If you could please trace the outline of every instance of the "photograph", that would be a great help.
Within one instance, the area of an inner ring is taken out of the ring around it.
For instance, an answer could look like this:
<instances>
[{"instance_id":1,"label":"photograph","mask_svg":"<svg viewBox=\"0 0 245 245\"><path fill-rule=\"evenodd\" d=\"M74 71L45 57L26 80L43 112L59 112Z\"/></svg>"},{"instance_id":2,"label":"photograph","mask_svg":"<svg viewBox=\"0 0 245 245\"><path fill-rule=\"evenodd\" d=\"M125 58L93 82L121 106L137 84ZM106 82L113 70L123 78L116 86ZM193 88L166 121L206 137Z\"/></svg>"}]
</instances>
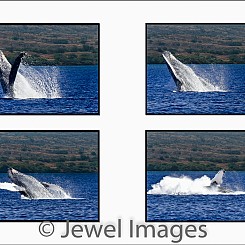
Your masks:
<instances>
[{"instance_id":1,"label":"photograph","mask_svg":"<svg viewBox=\"0 0 245 245\"><path fill-rule=\"evenodd\" d=\"M45 220L54 221L99 221L99 131L0 131L0 187L0 221L41 221Z\"/></svg>"},{"instance_id":2,"label":"photograph","mask_svg":"<svg viewBox=\"0 0 245 245\"><path fill-rule=\"evenodd\" d=\"M245 85L244 81L245 75L245 24L200 24L179 23L177 24L146 24L146 115L230 115L245 114L244 101L245 103Z\"/></svg>"},{"instance_id":3,"label":"photograph","mask_svg":"<svg viewBox=\"0 0 245 245\"><path fill-rule=\"evenodd\" d=\"M0 81L1 85L0 92L0 114L21 114L44 115L48 114L57 115L99 115L99 24L0 24Z\"/></svg>"},{"instance_id":4,"label":"photograph","mask_svg":"<svg viewBox=\"0 0 245 245\"><path fill-rule=\"evenodd\" d=\"M245 221L245 131L146 131L146 221L149 222L211 222Z\"/></svg>"}]
</instances>

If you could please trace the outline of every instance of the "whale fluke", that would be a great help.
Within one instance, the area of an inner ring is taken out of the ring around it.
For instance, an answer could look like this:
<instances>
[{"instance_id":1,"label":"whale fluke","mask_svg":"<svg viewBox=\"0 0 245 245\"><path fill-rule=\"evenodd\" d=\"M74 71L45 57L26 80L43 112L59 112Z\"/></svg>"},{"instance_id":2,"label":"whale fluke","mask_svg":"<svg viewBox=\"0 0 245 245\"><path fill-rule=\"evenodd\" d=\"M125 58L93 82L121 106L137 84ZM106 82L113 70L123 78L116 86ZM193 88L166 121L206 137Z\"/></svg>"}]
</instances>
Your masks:
<instances>
[{"instance_id":1,"label":"whale fluke","mask_svg":"<svg viewBox=\"0 0 245 245\"><path fill-rule=\"evenodd\" d=\"M202 78L195 73L190 67L182 63L177 59L168 51L164 51L162 55L172 76L175 83L177 87L177 91L191 91L202 92L217 91L220 89L218 89L208 81L203 78Z\"/></svg>"}]
</instances>

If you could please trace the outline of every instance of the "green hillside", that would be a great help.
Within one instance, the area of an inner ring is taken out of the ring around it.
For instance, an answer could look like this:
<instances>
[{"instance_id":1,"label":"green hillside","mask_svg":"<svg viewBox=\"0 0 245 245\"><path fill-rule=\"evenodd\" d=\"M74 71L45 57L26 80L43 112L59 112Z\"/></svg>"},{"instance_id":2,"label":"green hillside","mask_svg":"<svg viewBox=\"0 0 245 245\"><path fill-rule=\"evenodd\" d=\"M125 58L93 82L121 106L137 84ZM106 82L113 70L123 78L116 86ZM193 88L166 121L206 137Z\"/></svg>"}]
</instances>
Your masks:
<instances>
[{"instance_id":1,"label":"green hillside","mask_svg":"<svg viewBox=\"0 0 245 245\"><path fill-rule=\"evenodd\" d=\"M166 50L171 52L182 62L188 64L208 64L212 63L216 64L220 63L241 64L245 64L245 24L187 24L159 25L147 24L147 63L150 64L158 63L160 64L164 63L161 53Z\"/></svg>"},{"instance_id":2,"label":"green hillside","mask_svg":"<svg viewBox=\"0 0 245 245\"><path fill-rule=\"evenodd\" d=\"M21 51L26 51L29 55L27 58L27 62L33 65L91 65L98 64L98 45L99 41L98 36L98 24L88 25L78 24L74 25L70 24L63 25L59 24L47 25L16 25L0 24L0 48L11 62L16 58Z\"/></svg>"},{"instance_id":3,"label":"green hillside","mask_svg":"<svg viewBox=\"0 0 245 245\"><path fill-rule=\"evenodd\" d=\"M97 132L0 132L0 172L7 172L8 167L12 167L22 172L71 172L75 173L86 172L97 172L99 163L98 134Z\"/></svg>"},{"instance_id":4,"label":"green hillside","mask_svg":"<svg viewBox=\"0 0 245 245\"><path fill-rule=\"evenodd\" d=\"M147 170L175 171L176 170L218 170L222 168L229 170L238 170L245 171L245 132L147 132Z\"/></svg>"}]
</instances>

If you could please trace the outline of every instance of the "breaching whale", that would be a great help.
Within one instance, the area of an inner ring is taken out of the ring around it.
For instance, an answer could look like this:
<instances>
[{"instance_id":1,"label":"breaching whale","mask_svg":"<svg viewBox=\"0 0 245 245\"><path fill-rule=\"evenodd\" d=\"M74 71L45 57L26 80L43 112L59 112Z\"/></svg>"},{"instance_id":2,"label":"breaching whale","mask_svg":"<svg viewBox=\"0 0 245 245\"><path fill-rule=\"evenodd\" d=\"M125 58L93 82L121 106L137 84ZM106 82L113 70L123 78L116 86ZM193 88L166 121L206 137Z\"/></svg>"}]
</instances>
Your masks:
<instances>
[{"instance_id":1,"label":"breaching whale","mask_svg":"<svg viewBox=\"0 0 245 245\"><path fill-rule=\"evenodd\" d=\"M225 173L225 170L224 169L220 169L222 170L218 171L214 177L211 181L210 187L211 186L221 185L223 182L223 177Z\"/></svg>"},{"instance_id":2,"label":"breaching whale","mask_svg":"<svg viewBox=\"0 0 245 245\"><path fill-rule=\"evenodd\" d=\"M214 190L216 190L223 193L227 193L232 192L231 190L221 186L222 182L223 184L223 179L225 172L225 171L226 170L222 169L220 170L219 170L211 181L210 186L207 186L207 188Z\"/></svg>"},{"instance_id":3,"label":"breaching whale","mask_svg":"<svg viewBox=\"0 0 245 245\"><path fill-rule=\"evenodd\" d=\"M24 196L31 199L42 199L63 198L69 198L69 197L66 193L60 186L53 184L52 184L45 182L39 182L38 180L31 176L22 173L12 168L8 168L8 175L12 182L16 185L15 187L17 191L18 191Z\"/></svg>"},{"instance_id":4,"label":"breaching whale","mask_svg":"<svg viewBox=\"0 0 245 245\"><path fill-rule=\"evenodd\" d=\"M5 94L10 97L14 97L14 82L15 82L19 67L22 59L26 54L25 52L21 52L14 62L13 65L11 65L1 50L0 51L0 81L4 94ZM20 74L17 75L21 76Z\"/></svg>"},{"instance_id":5,"label":"breaching whale","mask_svg":"<svg viewBox=\"0 0 245 245\"><path fill-rule=\"evenodd\" d=\"M182 63L177 59L168 51L164 51L162 55L164 59L166 62L169 72L170 72L177 87L177 91L190 91L203 92L218 91L218 89L208 81L203 78L202 78L195 73L190 67Z\"/></svg>"}]
</instances>

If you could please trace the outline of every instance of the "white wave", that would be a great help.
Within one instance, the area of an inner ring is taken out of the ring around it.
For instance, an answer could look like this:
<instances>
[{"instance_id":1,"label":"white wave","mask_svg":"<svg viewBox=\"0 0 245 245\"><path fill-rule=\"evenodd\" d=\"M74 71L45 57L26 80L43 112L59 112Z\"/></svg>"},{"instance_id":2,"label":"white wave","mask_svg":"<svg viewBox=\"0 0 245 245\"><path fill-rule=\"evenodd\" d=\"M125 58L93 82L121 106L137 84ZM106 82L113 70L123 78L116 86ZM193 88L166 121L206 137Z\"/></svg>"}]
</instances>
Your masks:
<instances>
[{"instance_id":1,"label":"white wave","mask_svg":"<svg viewBox=\"0 0 245 245\"><path fill-rule=\"evenodd\" d=\"M47 197L39 198L35 198L35 200L53 200L68 199L84 199L82 198L74 198L72 197L68 194L64 195L66 196L60 197L51 197L53 198ZM34 200L23 195L21 195L21 199L28 200Z\"/></svg>"},{"instance_id":2,"label":"white wave","mask_svg":"<svg viewBox=\"0 0 245 245\"><path fill-rule=\"evenodd\" d=\"M19 191L15 188L18 187L13 183L4 182L0 183L0 189L6 190L14 192L15 192Z\"/></svg>"},{"instance_id":3,"label":"white wave","mask_svg":"<svg viewBox=\"0 0 245 245\"><path fill-rule=\"evenodd\" d=\"M14 98L24 99L31 98L59 98L61 97L58 79L59 75L59 71L57 67L43 67L40 69L26 65L21 64L18 72L16 78L14 85Z\"/></svg>"},{"instance_id":4,"label":"white wave","mask_svg":"<svg viewBox=\"0 0 245 245\"><path fill-rule=\"evenodd\" d=\"M69 193L62 189L62 192L60 193L56 192L56 193L53 192L52 194L56 197L51 197L51 198L44 195L42 196L44 197L36 198L34 199L84 199L82 198L73 198ZM9 191L14 192L18 192L23 187L20 187L13 183L5 182L0 183L0 189ZM21 195L21 199L26 199L31 200L30 198L26 197L23 195Z\"/></svg>"},{"instance_id":5,"label":"white wave","mask_svg":"<svg viewBox=\"0 0 245 245\"><path fill-rule=\"evenodd\" d=\"M225 193L219 191L218 187L216 188L207 188L209 187L211 183L211 179L205 175L200 178L192 179L191 178L186 176L176 177L166 176L158 183L152 185L152 189L147 192L147 194L158 195L212 195L221 195L219 194L228 195L238 195L245 194L245 192L243 191L235 191L229 190L229 192Z\"/></svg>"}]
</instances>

